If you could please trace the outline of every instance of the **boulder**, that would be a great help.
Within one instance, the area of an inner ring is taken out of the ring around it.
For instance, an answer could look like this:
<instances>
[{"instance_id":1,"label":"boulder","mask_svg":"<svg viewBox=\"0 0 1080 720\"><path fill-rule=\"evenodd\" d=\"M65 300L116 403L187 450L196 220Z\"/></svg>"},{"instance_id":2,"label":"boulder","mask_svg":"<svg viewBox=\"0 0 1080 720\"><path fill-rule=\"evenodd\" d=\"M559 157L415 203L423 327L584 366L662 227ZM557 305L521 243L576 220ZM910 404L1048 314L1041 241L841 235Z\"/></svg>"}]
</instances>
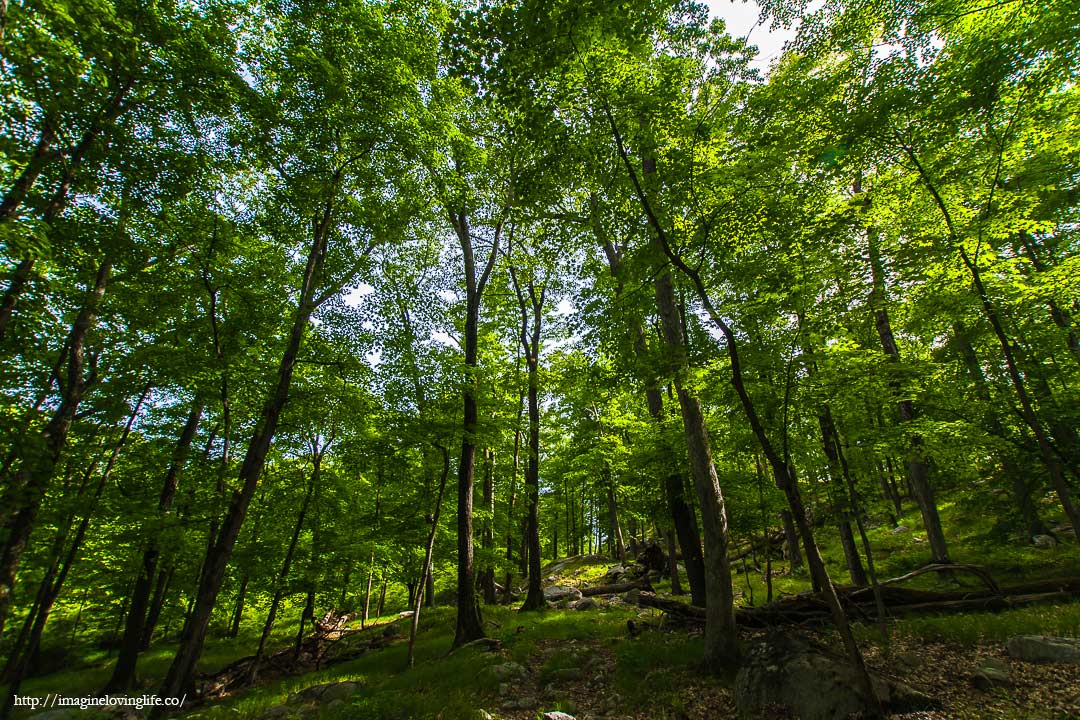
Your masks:
<instances>
[{"instance_id":1,"label":"boulder","mask_svg":"<svg viewBox=\"0 0 1080 720\"><path fill-rule=\"evenodd\" d=\"M610 566L607 571L605 577L612 581L616 581L628 572L625 566L621 564Z\"/></svg>"},{"instance_id":2,"label":"boulder","mask_svg":"<svg viewBox=\"0 0 1080 720\"><path fill-rule=\"evenodd\" d=\"M582 598L580 590L572 587L560 585L554 585L548 587L543 590L544 599L549 602L557 603L564 600L576 601Z\"/></svg>"},{"instance_id":3,"label":"boulder","mask_svg":"<svg viewBox=\"0 0 1080 720\"><path fill-rule=\"evenodd\" d=\"M598 601L591 597L585 597L578 601L573 606L575 610L588 610L597 609L600 605Z\"/></svg>"},{"instance_id":4,"label":"boulder","mask_svg":"<svg viewBox=\"0 0 1080 720\"><path fill-rule=\"evenodd\" d=\"M633 588L622 595L621 598L625 603L632 605L637 605L640 597L640 588Z\"/></svg>"},{"instance_id":5,"label":"boulder","mask_svg":"<svg viewBox=\"0 0 1080 720\"><path fill-rule=\"evenodd\" d=\"M539 703L536 697L532 696L523 696L516 699L507 701L500 707L504 710L533 710Z\"/></svg>"},{"instance_id":6,"label":"boulder","mask_svg":"<svg viewBox=\"0 0 1080 720\"><path fill-rule=\"evenodd\" d=\"M1009 666L1004 662L997 659L989 659L982 662L971 676L971 682L978 690L987 691L997 687L1005 687L1013 684L1009 674Z\"/></svg>"},{"instance_id":7,"label":"boulder","mask_svg":"<svg viewBox=\"0 0 1080 720\"><path fill-rule=\"evenodd\" d=\"M546 682L551 683L573 681L577 681L584 678L584 673L581 667L567 667L553 670L546 673Z\"/></svg>"},{"instance_id":8,"label":"boulder","mask_svg":"<svg viewBox=\"0 0 1080 720\"><path fill-rule=\"evenodd\" d=\"M1057 544L1057 540L1053 537L1049 535L1034 535L1031 540L1034 547L1041 549L1053 549Z\"/></svg>"},{"instance_id":9,"label":"boulder","mask_svg":"<svg viewBox=\"0 0 1080 720\"><path fill-rule=\"evenodd\" d=\"M1030 662L1054 662L1080 664L1080 639L1040 636L1017 636L1010 639L1006 644L1007 654L1011 657Z\"/></svg>"},{"instance_id":10,"label":"boulder","mask_svg":"<svg viewBox=\"0 0 1080 720\"><path fill-rule=\"evenodd\" d=\"M484 674L493 679L500 682L516 679L523 677L527 674L526 668L520 664L512 661L509 661L505 663L489 666L483 670Z\"/></svg>"},{"instance_id":11,"label":"boulder","mask_svg":"<svg viewBox=\"0 0 1080 720\"><path fill-rule=\"evenodd\" d=\"M866 697L859 688L856 671L845 659L779 632L775 632L751 650L736 678L735 699L738 710L743 717L761 717L768 706L783 705L804 720L845 720L850 716L867 710L875 700ZM935 705L931 699L904 684L872 676L877 701L892 711L907 712L927 709Z\"/></svg>"},{"instance_id":12,"label":"boulder","mask_svg":"<svg viewBox=\"0 0 1080 720\"><path fill-rule=\"evenodd\" d=\"M909 531L907 527L902 525L899 525L889 532L892 534L899 534L904 533Z\"/></svg>"},{"instance_id":13,"label":"boulder","mask_svg":"<svg viewBox=\"0 0 1080 720\"><path fill-rule=\"evenodd\" d=\"M574 716L558 711L545 712L542 720L576 720Z\"/></svg>"}]
</instances>

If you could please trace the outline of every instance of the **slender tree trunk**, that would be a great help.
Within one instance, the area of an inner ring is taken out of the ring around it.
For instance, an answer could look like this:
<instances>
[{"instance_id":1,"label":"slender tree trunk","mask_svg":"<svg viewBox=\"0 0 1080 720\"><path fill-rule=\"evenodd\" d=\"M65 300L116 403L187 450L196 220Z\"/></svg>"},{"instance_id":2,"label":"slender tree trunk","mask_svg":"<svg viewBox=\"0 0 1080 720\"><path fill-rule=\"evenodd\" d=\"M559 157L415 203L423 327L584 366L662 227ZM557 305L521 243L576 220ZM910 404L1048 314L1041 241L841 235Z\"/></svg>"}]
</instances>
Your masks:
<instances>
[{"instance_id":1,"label":"slender tree trunk","mask_svg":"<svg viewBox=\"0 0 1080 720\"><path fill-rule=\"evenodd\" d=\"M539 493L539 434L540 430L539 389L539 355L542 330L542 316L547 287L538 288L531 278L526 286L528 297L518 280L515 268L510 267L510 275L518 300L521 316L520 339L528 371L527 401L528 405L528 455L525 474L525 483L528 500L527 534L529 547L529 572L527 596L520 609L528 611L543 609L546 605L541 585L541 556L538 513ZM552 553L557 556L557 541Z\"/></svg>"},{"instance_id":2,"label":"slender tree trunk","mask_svg":"<svg viewBox=\"0 0 1080 720\"><path fill-rule=\"evenodd\" d=\"M989 433L1000 438L1006 438L1006 433L993 406L990 391L974 348L968 339L966 330L962 323L958 321L953 323L953 337L954 343L974 386L976 396L986 407L985 423ZM1026 475L1016 464L1012 456L1007 453L1001 453L1000 458L1003 474L1010 479L1014 499L1029 537L1048 534L1049 530L1039 515L1031 496L1031 492Z\"/></svg>"},{"instance_id":3,"label":"slender tree trunk","mask_svg":"<svg viewBox=\"0 0 1080 720\"><path fill-rule=\"evenodd\" d=\"M126 443L135 420L153 385L148 381L139 396L119 438L99 479L93 495L87 499L87 505L80 523L70 543L62 564L53 563L42 584L37 603L37 609L22 660L16 664L8 688L8 698L0 714L3 720L9 717L22 682L33 658L36 654L53 605L60 594L69 572L78 558L85 535L102 494L107 486L120 452Z\"/></svg>"},{"instance_id":4,"label":"slender tree trunk","mask_svg":"<svg viewBox=\"0 0 1080 720\"><path fill-rule=\"evenodd\" d=\"M466 315L464 329L464 358L465 376L463 384L463 430L461 454L458 469L457 548L458 556L457 591L458 608L453 648L485 636L476 590L473 539L473 506L476 442L478 419L477 399L478 337L480 311L483 292L498 254L503 222L499 221L494 230L492 246L481 275L477 279L472 236L464 208L459 212L449 211L451 223L459 240L462 251L466 285Z\"/></svg>"},{"instance_id":5,"label":"slender tree trunk","mask_svg":"<svg viewBox=\"0 0 1080 720\"><path fill-rule=\"evenodd\" d=\"M671 585L671 593L674 597L686 594L682 587L678 567L677 549L674 530L669 527L664 534L668 556L668 569Z\"/></svg>"},{"instance_id":6,"label":"slender tree trunk","mask_svg":"<svg viewBox=\"0 0 1080 720\"><path fill-rule=\"evenodd\" d=\"M951 213L911 147L903 146L904 150L918 171L920 176L941 212L953 244L970 274L985 315L998 340L1010 379L1021 407L1021 417L1034 435L1042 458L1065 513L1071 523L1074 534L1080 539L1080 509L1072 502L1070 490L1064 475L1062 464L1040 421L1015 358L1014 352L997 310L983 282L981 271L964 247L952 221Z\"/></svg>"},{"instance_id":7,"label":"slender tree trunk","mask_svg":"<svg viewBox=\"0 0 1080 720\"><path fill-rule=\"evenodd\" d=\"M908 477L915 500L920 509L934 563L949 563L947 545L942 528L933 489L930 483L923 439L918 433L908 432ZM876 327L883 351L891 363L899 364L900 356L893 333L886 305L886 289L884 271L879 251L877 230L871 227L866 230L872 278L872 290L870 300ZM900 421L909 425L916 417L915 406L911 400L901 397L898 402ZM902 390L897 379L890 382L895 393L901 396Z\"/></svg>"},{"instance_id":8,"label":"slender tree trunk","mask_svg":"<svg viewBox=\"0 0 1080 720\"><path fill-rule=\"evenodd\" d=\"M147 612L160 553L157 537L159 528L153 528L148 535L148 542L143 554L140 573L136 581L128 609L128 614L116 664L111 677L104 687L105 693L119 693L131 689L135 682L137 659L141 648ZM203 395L197 394L172 456L159 497L158 508L159 522L164 520L172 505L181 476L205 406Z\"/></svg>"},{"instance_id":9,"label":"slender tree trunk","mask_svg":"<svg viewBox=\"0 0 1080 720\"><path fill-rule=\"evenodd\" d=\"M315 489L318 474L317 470L313 470L308 482L304 498L299 511L292 535L276 579L275 590L256 652L249 666L247 680L250 685L256 681L258 672L267 642L273 629L280 603L285 593L285 586L288 580L292 562ZM303 619L301 619L300 630L302 638Z\"/></svg>"},{"instance_id":10,"label":"slender tree trunk","mask_svg":"<svg viewBox=\"0 0 1080 720\"><path fill-rule=\"evenodd\" d=\"M127 78L110 97L65 159L63 172L58 186L44 210L42 219L46 225L51 225L66 206L70 189L86 155L101 135L119 116L127 107L124 102L134 83L134 78ZM27 194L45 166L58 154L52 150L57 134L50 118L45 117L37 146L28 164L0 204L0 221L6 220L17 213ZM14 310L31 276L35 263L34 257L27 257L19 261L10 275L9 284L0 303L0 341L6 337Z\"/></svg>"},{"instance_id":11,"label":"slender tree trunk","mask_svg":"<svg viewBox=\"0 0 1080 720\"><path fill-rule=\"evenodd\" d=\"M509 493L506 530L506 547L505 556L507 569L504 581L504 603L510 603L512 597L513 575L511 570L513 563L513 553L517 480L520 463L520 447L522 436L522 418L524 410L524 393L518 399L517 423L515 426L513 458Z\"/></svg>"},{"instance_id":12,"label":"slender tree trunk","mask_svg":"<svg viewBox=\"0 0 1080 720\"><path fill-rule=\"evenodd\" d=\"M159 571L153 594L147 614L140 645L141 652L149 649L152 639L160 618L175 571L175 565L170 565L165 571Z\"/></svg>"},{"instance_id":13,"label":"slender tree trunk","mask_svg":"<svg viewBox=\"0 0 1080 720\"><path fill-rule=\"evenodd\" d=\"M443 456L443 468L438 489L435 506L431 515L431 522L425 546L425 557L422 572L422 582L418 584L420 588L413 604L413 614L410 625L410 635L408 649L408 667L414 667L414 647L426 581L430 581L432 576L432 560L436 534L441 513L442 503L450 469L449 451L446 447L438 446Z\"/></svg>"},{"instance_id":14,"label":"slender tree trunk","mask_svg":"<svg viewBox=\"0 0 1080 720\"><path fill-rule=\"evenodd\" d=\"M494 549L494 514L495 510L494 485L494 452L489 449L484 450L483 500L484 508L489 512L489 517L484 523L481 538L481 547L490 554ZM497 603L495 588L495 570L489 559L481 571L479 580L485 605Z\"/></svg>"},{"instance_id":15,"label":"slender tree trunk","mask_svg":"<svg viewBox=\"0 0 1080 720\"><path fill-rule=\"evenodd\" d=\"M11 597L22 555L27 545L41 504L63 449L80 403L97 378L96 356L90 356L88 370L85 344L87 335L95 324L112 268L111 260L106 258L99 265L94 282L72 327L67 340L67 371L59 404L39 437L34 438L23 451L22 466L14 475L5 492L3 505L10 510L5 522L6 539L0 557L0 638L10 607Z\"/></svg>"},{"instance_id":16,"label":"slender tree trunk","mask_svg":"<svg viewBox=\"0 0 1080 720\"><path fill-rule=\"evenodd\" d=\"M682 555L691 591L691 604L701 607L705 607L705 571L700 536L695 515L686 502L683 475L678 472L669 472L664 477L665 495ZM616 297L620 298L625 288L621 279L623 271L623 254L611 241L600 222L598 205L595 195L590 195L594 233L600 241L607 258L610 272L617 282ZM662 433L665 419L662 395L659 388L651 383L646 386L645 393L650 414ZM640 322L633 322L631 329L634 339L635 356L642 364L653 362L649 356L647 340ZM669 446L666 450L672 459L677 455Z\"/></svg>"},{"instance_id":17,"label":"slender tree trunk","mask_svg":"<svg viewBox=\"0 0 1080 720\"><path fill-rule=\"evenodd\" d=\"M239 473L240 488L234 495L212 550L203 565L193 610L182 635L177 653L158 694L167 697L180 697L190 688L215 603L223 582L227 566L251 501L254 496L282 411L287 403L293 374L301 344L311 316L317 305L315 298L325 258L333 206L328 202L313 231L313 237L301 286L298 305L279 367L276 380L262 410ZM156 707L151 716L158 717L163 713Z\"/></svg>"},{"instance_id":18,"label":"slender tree trunk","mask_svg":"<svg viewBox=\"0 0 1080 720\"><path fill-rule=\"evenodd\" d=\"M609 467L605 466L604 471L607 481L607 495L609 519L611 529L611 533L609 537L613 540L614 550L614 557L624 564L627 559L626 548L624 543L622 529L619 521L615 489L615 482Z\"/></svg>"}]
</instances>

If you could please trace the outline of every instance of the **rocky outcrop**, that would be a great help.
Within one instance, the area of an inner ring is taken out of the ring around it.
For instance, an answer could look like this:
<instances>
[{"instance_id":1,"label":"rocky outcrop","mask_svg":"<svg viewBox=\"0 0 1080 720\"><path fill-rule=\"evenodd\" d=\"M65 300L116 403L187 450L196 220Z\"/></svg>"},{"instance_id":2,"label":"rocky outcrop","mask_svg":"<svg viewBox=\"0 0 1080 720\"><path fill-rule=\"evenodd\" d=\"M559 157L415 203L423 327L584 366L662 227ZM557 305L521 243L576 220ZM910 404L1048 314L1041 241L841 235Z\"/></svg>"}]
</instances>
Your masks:
<instances>
[{"instance_id":1,"label":"rocky outcrop","mask_svg":"<svg viewBox=\"0 0 1080 720\"><path fill-rule=\"evenodd\" d=\"M778 705L786 707L803 720L844 720L857 713L863 713L879 702L886 709L897 712L910 712L931 708L935 704L929 697L901 683L878 677L873 678L877 698L866 698L860 690L855 670L845 659L786 634L775 632L751 650L736 679L735 698L740 714L746 718L761 717L769 707Z\"/></svg>"},{"instance_id":2,"label":"rocky outcrop","mask_svg":"<svg viewBox=\"0 0 1080 720\"><path fill-rule=\"evenodd\" d=\"M1006 651L1010 657L1030 662L1050 662L1080 664L1080 639L1027 635L1013 637L1006 644Z\"/></svg>"}]
</instances>

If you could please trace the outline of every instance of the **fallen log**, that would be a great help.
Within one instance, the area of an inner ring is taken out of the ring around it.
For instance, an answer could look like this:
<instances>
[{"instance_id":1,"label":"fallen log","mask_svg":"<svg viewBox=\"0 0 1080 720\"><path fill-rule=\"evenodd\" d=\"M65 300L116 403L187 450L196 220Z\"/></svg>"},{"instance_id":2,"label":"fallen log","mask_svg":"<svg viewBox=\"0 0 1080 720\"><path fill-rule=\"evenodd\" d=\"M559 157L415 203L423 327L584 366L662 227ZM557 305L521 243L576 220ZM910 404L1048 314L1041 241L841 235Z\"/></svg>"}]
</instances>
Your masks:
<instances>
[{"instance_id":1,"label":"fallen log","mask_svg":"<svg viewBox=\"0 0 1080 720\"><path fill-rule=\"evenodd\" d=\"M601 595L622 593L634 589L639 589L651 592L653 588L649 582L647 576L637 580L619 583L587 587L583 587L579 589L582 595L586 597Z\"/></svg>"},{"instance_id":2,"label":"fallen log","mask_svg":"<svg viewBox=\"0 0 1080 720\"><path fill-rule=\"evenodd\" d=\"M1080 599L1080 578L1063 578L1054 580L1037 581L991 591L987 589L949 592L916 590L888 586L881 588L888 613L895 616L929 613L943 613L973 611L995 611L1042 602ZM747 627L767 627L776 625L826 621L830 618L828 606L816 594L804 593L763 606L735 608L736 622ZM706 610L649 592L641 592L638 601L640 606L656 609L685 620L704 623ZM863 588L837 588L837 594L846 610L869 619L877 615L873 600Z\"/></svg>"}]
</instances>

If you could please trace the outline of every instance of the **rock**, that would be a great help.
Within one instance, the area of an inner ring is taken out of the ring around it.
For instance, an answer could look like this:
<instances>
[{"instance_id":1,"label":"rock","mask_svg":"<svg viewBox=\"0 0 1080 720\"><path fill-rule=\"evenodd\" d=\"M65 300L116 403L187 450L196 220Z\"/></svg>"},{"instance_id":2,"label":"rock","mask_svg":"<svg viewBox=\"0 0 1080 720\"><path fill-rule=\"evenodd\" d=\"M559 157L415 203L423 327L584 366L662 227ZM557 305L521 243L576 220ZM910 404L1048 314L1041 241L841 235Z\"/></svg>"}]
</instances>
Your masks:
<instances>
[{"instance_id":1,"label":"rock","mask_svg":"<svg viewBox=\"0 0 1080 720\"><path fill-rule=\"evenodd\" d=\"M577 601L582 598L581 592L577 589L572 587L560 585L555 585L547 587L543 591L544 599L549 602L557 603L563 600Z\"/></svg>"},{"instance_id":2,"label":"rock","mask_svg":"<svg viewBox=\"0 0 1080 720\"><path fill-rule=\"evenodd\" d=\"M890 530L891 534L899 534L904 533L909 531L907 527L902 525L897 525L891 532Z\"/></svg>"},{"instance_id":3,"label":"rock","mask_svg":"<svg viewBox=\"0 0 1080 720\"><path fill-rule=\"evenodd\" d=\"M921 657L915 653L905 652L907 653L900 653L894 656L893 662L897 669L902 674L907 675L922 667L923 661Z\"/></svg>"},{"instance_id":4,"label":"rock","mask_svg":"<svg viewBox=\"0 0 1080 720\"><path fill-rule=\"evenodd\" d=\"M281 720L290 717L299 717L301 712L301 708L295 705L280 705L269 708L259 716L260 720Z\"/></svg>"},{"instance_id":5,"label":"rock","mask_svg":"<svg viewBox=\"0 0 1080 720\"><path fill-rule=\"evenodd\" d=\"M508 662L496 665L489 666L482 671L487 676L499 682L503 682L524 677L527 673L526 668L520 664L509 660Z\"/></svg>"},{"instance_id":6,"label":"rock","mask_svg":"<svg viewBox=\"0 0 1080 720\"><path fill-rule=\"evenodd\" d=\"M477 720L494 720L493 716L484 709L478 709L476 715Z\"/></svg>"},{"instance_id":7,"label":"rock","mask_svg":"<svg viewBox=\"0 0 1080 720\"><path fill-rule=\"evenodd\" d=\"M1006 644L1006 651L1010 657L1030 662L1054 662L1080 664L1080 639L1039 636L1017 636L1010 639Z\"/></svg>"},{"instance_id":8,"label":"rock","mask_svg":"<svg viewBox=\"0 0 1080 720\"><path fill-rule=\"evenodd\" d=\"M564 681L574 681L581 680L584 676L583 670L579 667L567 667L553 670L546 673L547 681L549 683Z\"/></svg>"},{"instance_id":9,"label":"rock","mask_svg":"<svg viewBox=\"0 0 1080 720\"><path fill-rule=\"evenodd\" d=\"M576 720L574 716L558 711L545 712L542 720Z\"/></svg>"},{"instance_id":10,"label":"rock","mask_svg":"<svg viewBox=\"0 0 1080 720\"><path fill-rule=\"evenodd\" d=\"M532 710L539 704L537 698L533 696L523 696L517 699L508 701L502 704L501 708L504 710Z\"/></svg>"},{"instance_id":11,"label":"rock","mask_svg":"<svg viewBox=\"0 0 1080 720\"><path fill-rule=\"evenodd\" d=\"M988 691L996 687L1005 687L1013 684L1009 674L1009 669L1007 664L1000 660L991 658L982 662L970 678L972 683L978 690Z\"/></svg>"},{"instance_id":12,"label":"rock","mask_svg":"<svg viewBox=\"0 0 1080 720\"><path fill-rule=\"evenodd\" d=\"M622 564L617 564L609 567L606 573L606 577L613 579L620 577L626 574L627 570Z\"/></svg>"},{"instance_id":13,"label":"rock","mask_svg":"<svg viewBox=\"0 0 1080 720\"><path fill-rule=\"evenodd\" d=\"M336 699L344 701L350 698L361 687L360 683L349 681L338 682L314 685L292 694L288 695L288 705L308 702L321 703L328 703Z\"/></svg>"},{"instance_id":14,"label":"rock","mask_svg":"<svg viewBox=\"0 0 1080 720\"><path fill-rule=\"evenodd\" d=\"M735 697L737 707L742 717L761 717L768 706L783 704L804 720L844 720L853 714L865 711L872 701L859 690L855 670L844 659L814 648L780 632L775 632L752 649L736 678ZM883 704L893 711L906 712L927 709L935 704L930 698L901 683L873 677L875 693Z\"/></svg>"},{"instance_id":15,"label":"rock","mask_svg":"<svg viewBox=\"0 0 1080 720\"><path fill-rule=\"evenodd\" d=\"M640 589L634 588L621 595L621 599L626 603L632 605L637 605L640 597Z\"/></svg>"},{"instance_id":16,"label":"rock","mask_svg":"<svg viewBox=\"0 0 1080 720\"><path fill-rule=\"evenodd\" d=\"M1052 549L1058 544L1056 539L1049 535L1036 535L1032 537L1031 541L1034 547L1041 549Z\"/></svg>"},{"instance_id":17,"label":"rock","mask_svg":"<svg viewBox=\"0 0 1080 720\"><path fill-rule=\"evenodd\" d=\"M574 604L574 610L588 610L597 609L600 605L598 601L591 597L585 597Z\"/></svg>"}]
</instances>

